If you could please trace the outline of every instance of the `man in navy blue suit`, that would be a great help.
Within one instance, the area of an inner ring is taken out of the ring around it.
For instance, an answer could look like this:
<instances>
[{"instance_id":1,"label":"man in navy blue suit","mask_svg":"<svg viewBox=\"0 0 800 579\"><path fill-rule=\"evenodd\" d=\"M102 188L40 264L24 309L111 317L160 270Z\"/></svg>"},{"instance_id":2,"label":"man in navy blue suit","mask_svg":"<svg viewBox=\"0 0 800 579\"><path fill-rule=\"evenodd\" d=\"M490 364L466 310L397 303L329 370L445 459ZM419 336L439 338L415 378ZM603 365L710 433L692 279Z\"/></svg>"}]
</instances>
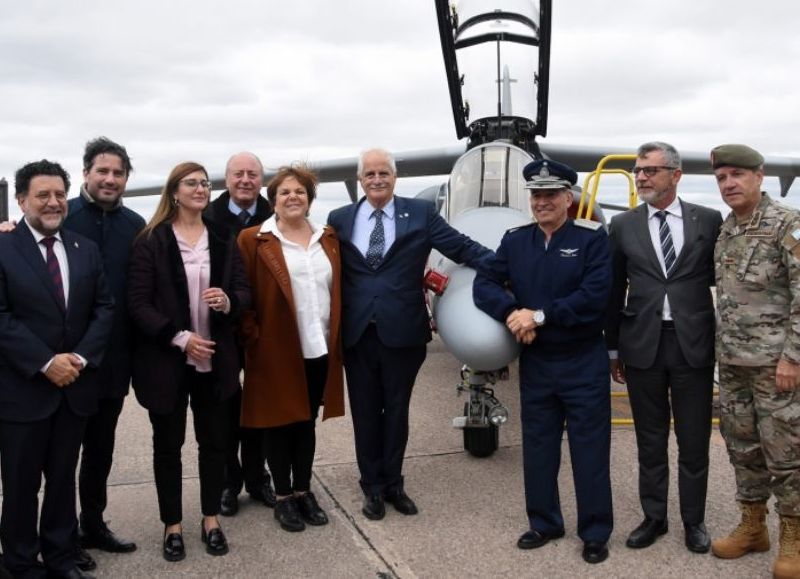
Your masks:
<instances>
[{"instance_id":1,"label":"man in navy blue suit","mask_svg":"<svg viewBox=\"0 0 800 579\"><path fill-rule=\"evenodd\" d=\"M432 247L454 261L476 267L493 253L449 226L430 202L394 196L397 175L394 159L386 150L374 149L363 152L359 159L358 176L365 195L359 202L333 211L328 220L340 237L343 279L343 328L344 360L355 436L356 454L361 477L360 483L365 496L362 512L371 520L383 519L387 500L403 515L417 514L417 506L405 492L402 471L403 459L409 432L408 419L410 398L416 376L426 356L426 343L432 338L423 292L423 274Z\"/></svg>"},{"instance_id":2,"label":"man in navy blue suit","mask_svg":"<svg viewBox=\"0 0 800 579\"><path fill-rule=\"evenodd\" d=\"M6 568L16 577L84 577L72 559L76 548L75 469L87 417L97 411L98 384L94 377L109 338L113 319L113 302L105 280L100 253L94 242L61 228L67 213L68 175L60 165L44 160L23 166L15 175L16 196L25 218L11 233L0 234L0 457L4 497L0 532ZM38 497L42 474L46 484L37 532ZM36 563L40 551L45 569Z\"/></svg>"}]
</instances>

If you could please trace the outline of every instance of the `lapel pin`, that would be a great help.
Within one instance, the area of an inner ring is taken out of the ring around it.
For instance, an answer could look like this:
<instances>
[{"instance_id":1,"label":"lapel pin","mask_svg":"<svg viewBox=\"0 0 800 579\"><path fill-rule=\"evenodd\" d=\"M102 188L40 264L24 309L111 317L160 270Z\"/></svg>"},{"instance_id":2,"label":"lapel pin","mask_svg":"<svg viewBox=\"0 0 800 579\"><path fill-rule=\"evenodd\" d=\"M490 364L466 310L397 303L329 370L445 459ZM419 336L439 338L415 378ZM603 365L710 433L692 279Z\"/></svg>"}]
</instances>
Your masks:
<instances>
[{"instance_id":1,"label":"lapel pin","mask_svg":"<svg viewBox=\"0 0 800 579\"><path fill-rule=\"evenodd\" d=\"M74 243L74 247L77 248L79 248L79 244L76 240Z\"/></svg>"}]
</instances>

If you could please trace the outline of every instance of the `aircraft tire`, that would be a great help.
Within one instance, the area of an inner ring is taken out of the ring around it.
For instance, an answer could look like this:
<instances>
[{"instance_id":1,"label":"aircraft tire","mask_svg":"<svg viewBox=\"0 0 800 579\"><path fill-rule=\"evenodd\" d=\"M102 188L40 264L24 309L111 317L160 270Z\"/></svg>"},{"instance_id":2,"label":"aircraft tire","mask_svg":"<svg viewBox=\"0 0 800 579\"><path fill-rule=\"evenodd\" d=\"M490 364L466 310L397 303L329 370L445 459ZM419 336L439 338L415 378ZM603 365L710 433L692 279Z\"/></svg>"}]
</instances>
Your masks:
<instances>
[{"instance_id":1,"label":"aircraft tire","mask_svg":"<svg viewBox=\"0 0 800 579\"><path fill-rule=\"evenodd\" d=\"M463 428L463 439L464 449L470 454L478 458L485 458L490 456L499 448L499 428L490 423L487 427L467 427ZM466 417L467 414L467 404L465 404L464 413Z\"/></svg>"}]
</instances>

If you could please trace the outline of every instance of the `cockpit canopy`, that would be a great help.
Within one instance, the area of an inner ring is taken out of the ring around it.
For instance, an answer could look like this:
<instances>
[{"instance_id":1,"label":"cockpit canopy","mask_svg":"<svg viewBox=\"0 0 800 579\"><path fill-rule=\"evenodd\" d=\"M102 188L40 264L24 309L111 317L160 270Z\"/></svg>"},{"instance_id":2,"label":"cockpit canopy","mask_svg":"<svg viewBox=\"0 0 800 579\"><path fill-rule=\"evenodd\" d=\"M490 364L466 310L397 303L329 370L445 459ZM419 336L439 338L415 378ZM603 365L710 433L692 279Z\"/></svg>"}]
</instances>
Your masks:
<instances>
[{"instance_id":1,"label":"cockpit canopy","mask_svg":"<svg viewBox=\"0 0 800 579\"><path fill-rule=\"evenodd\" d=\"M527 214L529 210L528 194L522 174L523 167L534 159L525 151L511 144L500 142L492 142L472 149L462 156L455 165L450 176L447 202L443 210L449 222L465 211L474 208L496 206L513 208Z\"/></svg>"}]
</instances>

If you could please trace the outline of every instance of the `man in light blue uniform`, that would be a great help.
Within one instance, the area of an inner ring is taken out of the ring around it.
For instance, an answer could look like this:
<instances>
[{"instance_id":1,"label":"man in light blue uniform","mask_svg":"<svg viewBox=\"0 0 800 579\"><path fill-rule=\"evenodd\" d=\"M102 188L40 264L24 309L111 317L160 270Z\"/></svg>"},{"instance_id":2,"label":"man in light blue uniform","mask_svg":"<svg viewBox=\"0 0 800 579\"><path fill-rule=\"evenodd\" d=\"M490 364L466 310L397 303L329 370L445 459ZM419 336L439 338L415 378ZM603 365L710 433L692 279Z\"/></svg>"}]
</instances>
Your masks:
<instances>
[{"instance_id":1,"label":"man in light blue uniform","mask_svg":"<svg viewBox=\"0 0 800 579\"><path fill-rule=\"evenodd\" d=\"M479 271L474 284L475 305L504 324L524 346L520 358L521 406L525 492L530 529L519 538L518 548L535 549L565 534L557 483L564 426L566 420L578 510L578 534L584 542L582 556L587 563L600 563L608 557L607 543L613 524L609 468L610 446L610 403L609 364L603 337L604 317L611 284L611 267L607 235L598 222L568 219L568 210L574 200L571 188L577 180L577 173L566 165L550 160L536 160L522 170L531 194L530 200L535 223L507 231L486 274Z\"/></svg>"}]
</instances>

